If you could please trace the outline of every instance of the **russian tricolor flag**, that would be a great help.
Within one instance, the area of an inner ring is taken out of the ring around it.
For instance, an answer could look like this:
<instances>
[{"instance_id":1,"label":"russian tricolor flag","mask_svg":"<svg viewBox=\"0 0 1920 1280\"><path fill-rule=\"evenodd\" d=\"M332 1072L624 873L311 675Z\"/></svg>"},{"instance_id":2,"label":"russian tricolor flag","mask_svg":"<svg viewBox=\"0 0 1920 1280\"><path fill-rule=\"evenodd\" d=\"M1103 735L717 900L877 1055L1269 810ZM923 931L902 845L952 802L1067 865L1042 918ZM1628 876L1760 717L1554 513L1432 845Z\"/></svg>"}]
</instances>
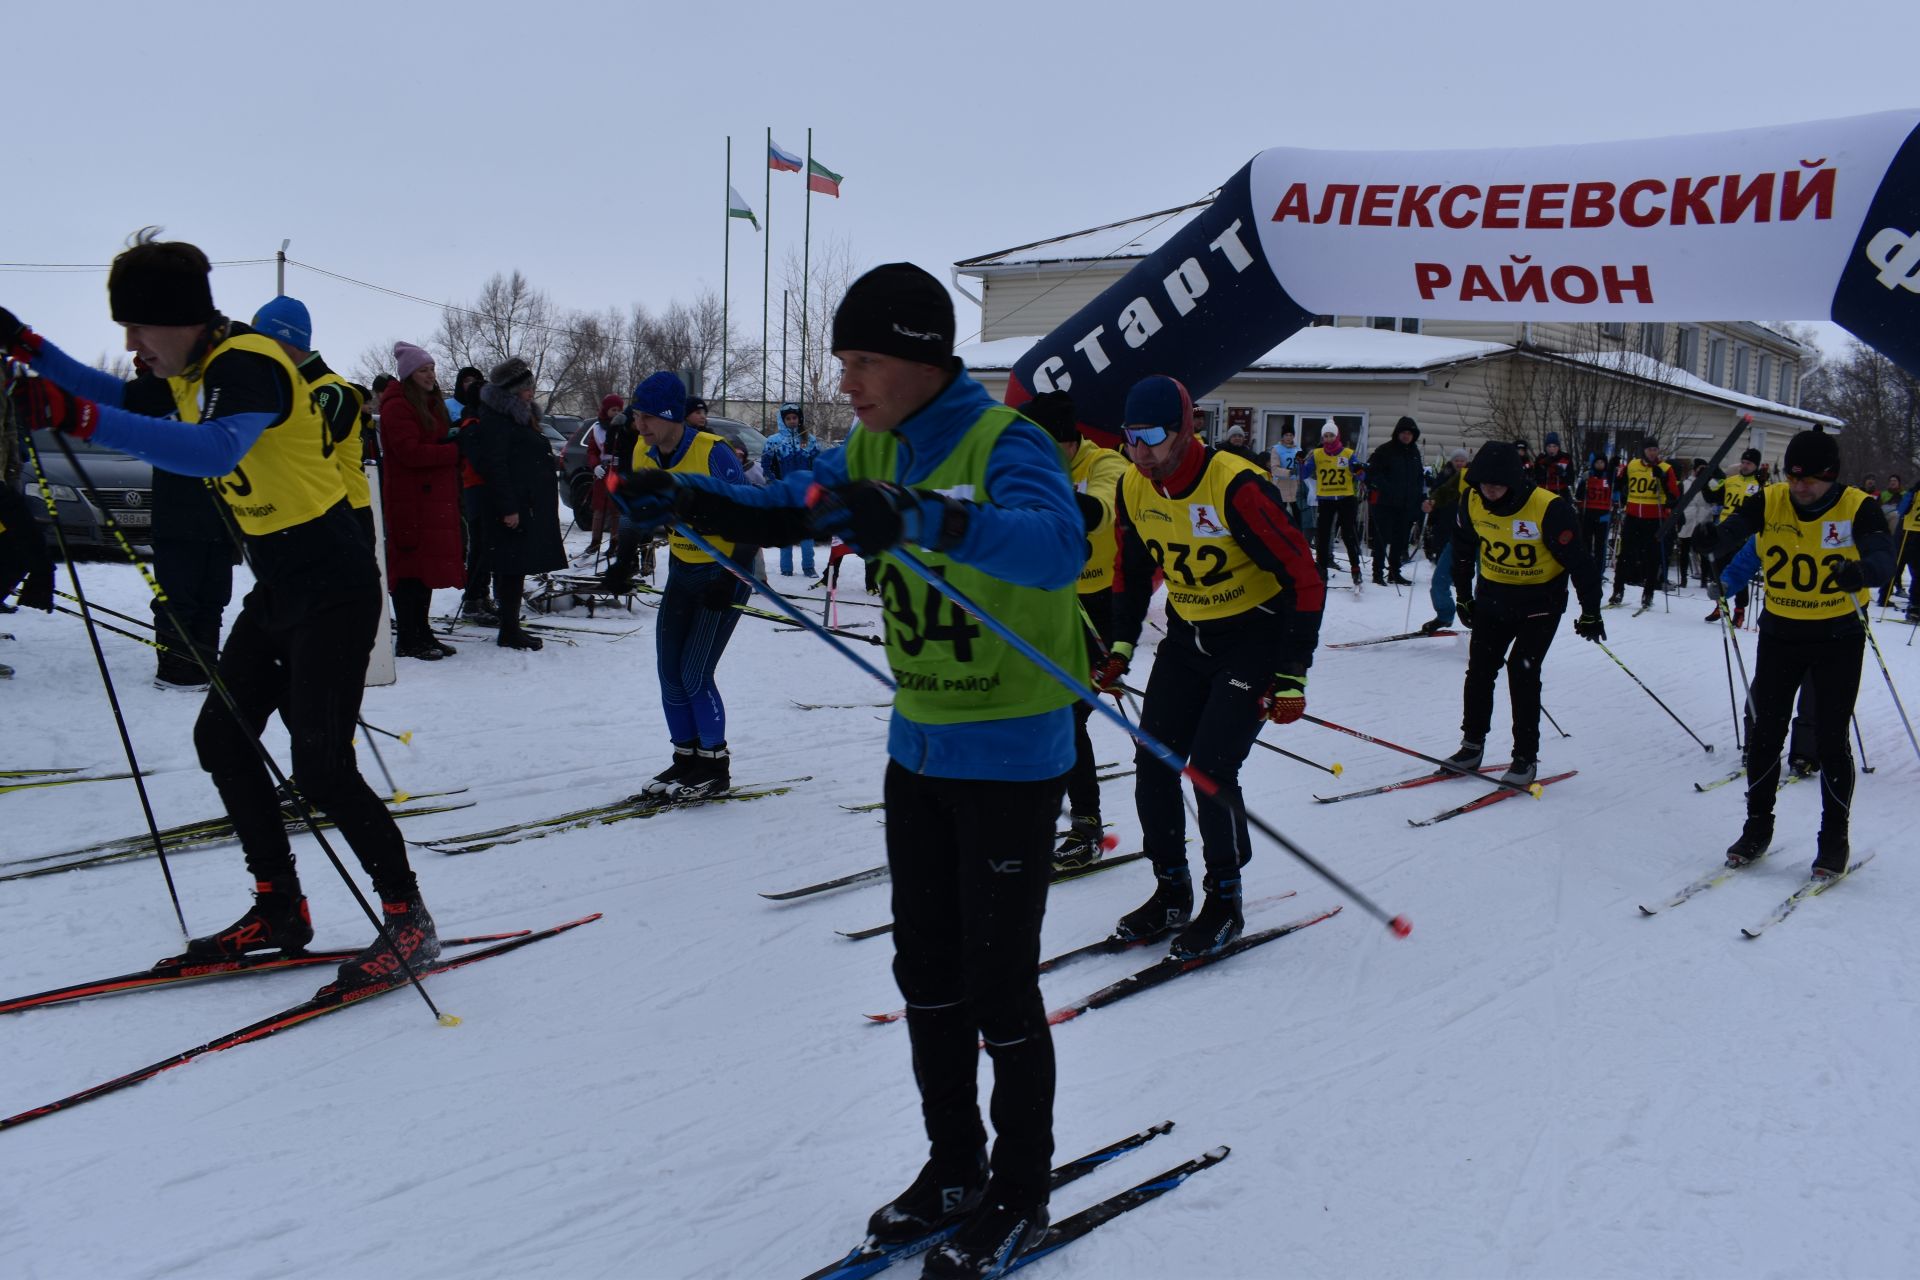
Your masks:
<instances>
[{"instance_id":1,"label":"russian tricolor flag","mask_svg":"<svg viewBox=\"0 0 1920 1280\"><path fill-rule=\"evenodd\" d=\"M802 158L784 150L769 138L768 155L769 168L776 171L789 172L800 172L804 166Z\"/></svg>"}]
</instances>

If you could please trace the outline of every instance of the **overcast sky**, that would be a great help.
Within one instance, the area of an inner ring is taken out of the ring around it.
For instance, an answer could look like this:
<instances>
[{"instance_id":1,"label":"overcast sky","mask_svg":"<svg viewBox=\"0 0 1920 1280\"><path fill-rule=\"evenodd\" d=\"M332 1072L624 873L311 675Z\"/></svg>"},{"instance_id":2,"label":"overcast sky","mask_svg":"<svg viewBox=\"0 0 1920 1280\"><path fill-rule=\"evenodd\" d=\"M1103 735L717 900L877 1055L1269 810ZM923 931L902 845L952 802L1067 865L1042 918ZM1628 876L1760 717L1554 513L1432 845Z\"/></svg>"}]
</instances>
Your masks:
<instances>
[{"instance_id":1,"label":"overcast sky","mask_svg":"<svg viewBox=\"0 0 1920 1280\"><path fill-rule=\"evenodd\" d=\"M9 169L0 262L105 263L141 224L157 223L218 259L269 258L286 237L295 259L430 299L468 301L491 272L517 268L566 308L664 304L721 285L725 138L733 135L733 180L766 222L764 135L801 152L811 125L816 158L846 177L841 199L813 198L814 237L842 237L862 265L907 258L946 278L953 261L1199 198L1266 146L1385 149L1530 145L1698 133L1920 106L1920 3L1910 0L1621 2L1566 6L1486 0L1451 3L1047 3L712 3L665 6L554 0L538 3L127 4L69 0L8 9ZM435 309L289 268L288 290L312 308L317 346L346 367L370 344L431 335ZM104 296L104 274L0 270L0 301L82 359L121 348ZM759 335L761 237L734 222L732 301L743 328ZM218 268L215 298L242 319L275 291L272 265ZM773 174L773 257L799 244L804 186L799 175ZM962 341L978 317L961 304Z\"/></svg>"}]
</instances>

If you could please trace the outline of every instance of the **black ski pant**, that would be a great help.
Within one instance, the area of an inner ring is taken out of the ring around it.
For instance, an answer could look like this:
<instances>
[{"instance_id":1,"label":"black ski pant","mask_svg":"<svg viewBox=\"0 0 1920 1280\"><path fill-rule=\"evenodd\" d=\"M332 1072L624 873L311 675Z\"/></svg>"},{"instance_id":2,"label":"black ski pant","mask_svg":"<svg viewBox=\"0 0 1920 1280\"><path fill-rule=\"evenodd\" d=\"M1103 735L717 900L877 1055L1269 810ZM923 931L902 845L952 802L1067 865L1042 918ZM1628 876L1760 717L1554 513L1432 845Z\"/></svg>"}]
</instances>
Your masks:
<instances>
[{"instance_id":1,"label":"black ski pant","mask_svg":"<svg viewBox=\"0 0 1920 1280\"><path fill-rule=\"evenodd\" d=\"M1661 561L1662 547L1658 534L1661 522L1658 518L1623 517L1614 593L1621 596L1626 585L1640 585L1643 589L1643 600L1650 601L1655 590L1664 575Z\"/></svg>"},{"instance_id":2,"label":"black ski pant","mask_svg":"<svg viewBox=\"0 0 1920 1280\"><path fill-rule=\"evenodd\" d=\"M159 672L183 683L200 681L205 678L192 650L197 647L211 666L219 648L219 636L224 610L231 600L234 552L232 543L165 539L153 543L153 574L169 603L164 606L157 597L152 603L157 641L165 647L159 654ZM175 628L176 618L185 634Z\"/></svg>"},{"instance_id":3,"label":"black ski pant","mask_svg":"<svg viewBox=\"0 0 1920 1280\"><path fill-rule=\"evenodd\" d=\"M1076 759L1067 781L1067 796L1070 812L1076 818L1098 818L1102 812L1095 758L1087 727L1094 710L1086 702L1076 701L1074 708ZM1087 651L1090 665L1097 665L1104 657L1112 636L1112 593L1108 589L1078 594L1079 605L1086 618Z\"/></svg>"},{"instance_id":4,"label":"black ski pant","mask_svg":"<svg viewBox=\"0 0 1920 1280\"><path fill-rule=\"evenodd\" d=\"M1348 565L1357 581L1360 571L1360 564L1357 499L1350 497L1320 499L1318 503L1318 515L1315 533L1315 557L1323 582L1329 576L1331 543L1336 522L1348 556Z\"/></svg>"},{"instance_id":5,"label":"black ski pant","mask_svg":"<svg viewBox=\"0 0 1920 1280\"><path fill-rule=\"evenodd\" d=\"M1595 511L1582 511L1581 516L1581 528L1589 557L1599 569L1603 579L1608 570L1607 555L1610 528L1610 513Z\"/></svg>"},{"instance_id":6,"label":"black ski pant","mask_svg":"<svg viewBox=\"0 0 1920 1280\"><path fill-rule=\"evenodd\" d=\"M1462 736L1464 741L1485 742L1491 726L1496 681L1503 664L1506 668L1512 714L1513 760L1538 760L1543 661L1552 643L1565 607L1563 601L1530 607L1524 604L1492 608L1482 605L1476 609L1469 650L1469 664L1463 688Z\"/></svg>"},{"instance_id":7,"label":"black ski pant","mask_svg":"<svg viewBox=\"0 0 1920 1280\"><path fill-rule=\"evenodd\" d=\"M430 619L431 590L420 578L401 578L393 581L391 587L394 620L398 646L402 651L415 650L435 645ZM478 599L485 599L485 586L481 587Z\"/></svg>"},{"instance_id":8,"label":"black ski pant","mask_svg":"<svg viewBox=\"0 0 1920 1280\"><path fill-rule=\"evenodd\" d=\"M372 583L349 599L304 613L295 623L275 622L251 595L232 628L217 668L239 709L240 724L215 690L210 691L193 730L199 762L212 779L239 838L254 880L291 884L297 875L275 785L254 744L276 711L291 737L291 780L312 808L333 820L385 902L405 901L418 893L400 831L384 803L359 774L352 746L379 609L377 585Z\"/></svg>"},{"instance_id":9,"label":"black ski pant","mask_svg":"<svg viewBox=\"0 0 1920 1280\"><path fill-rule=\"evenodd\" d=\"M1254 608L1223 622L1210 624L1203 639L1192 626L1174 617L1157 651L1141 712L1140 729L1218 784L1217 799L1199 799L1198 822L1207 872L1216 881L1233 878L1252 855L1238 773L1264 722L1259 703L1273 682L1285 617ZM1136 751L1136 803L1146 855L1158 871L1187 866L1185 814L1180 777L1143 746Z\"/></svg>"},{"instance_id":10,"label":"black ski pant","mask_svg":"<svg viewBox=\"0 0 1920 1280\"><path fill-rule=\"evenodd\" d=\"M1405 560L1412 530L1420 515L1419 507L1390 506L1383 503L1372 508L1371 519L1377 532L1373 550L1375 579L1381 577L1384 572L1391 576L1399 576ZM1386 558L1383 565L1382 555L1383 550Z\"/></svg>"},{"instance_id":11,"label":"black ski pant","mask_svg":"<svg viewBox=\"0 0 1920 1280\"><path fill-rule=\"evenodd\" d=\"M1820 640L1785 639L1762 630L1751 684L1755 720L1748 746L1747 814L1772 815L1780 774L1780 757L1797 691L1810 676L1814 701L1814 748L1820 768L1823 836L1845 837L1855 781L1855 768L1848 733L1862 670L1865 641L1863 632Z\"/></svg>"},{"instance_id":12,"label":"black ski pant","mask_svg":"<svg viewBox=\"0 0 1920 1280\"><path fill-rule=\"evenodd\" d=\"M1908 576L1908 611L1909 616L1920 610L1920 534L1902 527L1898 531L1896 567L1886 586L1881 589L1879 604L1883 608L1888 605L1904 571Z\"/></svg>"},{"instance_id":13,"label":"black ski pant","mask_svg":"<svg viewBox=\"0 0 1920 1280\"><path fill-rule=\"evenodd\" d=\"M1791 765L1812 765L1811 771L1817 771L1818 752L1817 743L1817 697L1810 669L1803 676L1797 692L1797 699L1786 744L1787 756ZM1746 740L1752 741L1754 729L1754 702L1750 686L1748 699L1742 715L1742 726ZM1748 760L1743 751L1741 766L1747 768Z\"/></svg>"},{"instance_id":14,"label":"black ski pant","mask_svg":"<svg viewBox=\"0 0 1920 1280\"><path fill-rule=\"evenodd\" d=\"M462 505L467 543L463 605L476 605L485 600L493 577L495 518L490 513L484 485L472 485L463 490Z\"/></svg>"},{"instance_id":15,"label":"black ski pant","mask_svg":"<svg viewBox=\"0 0 1920 1280\"><path fill-rule=\"evenodd\" d=\"M1036 972L1063 778L1026 782L949 779L920 775L890 761L885 779L886 841L892 888L896 981L905 1000L913 1066L933 1161L968 1168L986 1140L977 1100L978 1054L982 1041L995 1069L990 1108L996 1138L991 1156L992 1194L1013 1203L1045 1203L1053 1148L1054 1052Z\"/></svg>"}]
</instances>

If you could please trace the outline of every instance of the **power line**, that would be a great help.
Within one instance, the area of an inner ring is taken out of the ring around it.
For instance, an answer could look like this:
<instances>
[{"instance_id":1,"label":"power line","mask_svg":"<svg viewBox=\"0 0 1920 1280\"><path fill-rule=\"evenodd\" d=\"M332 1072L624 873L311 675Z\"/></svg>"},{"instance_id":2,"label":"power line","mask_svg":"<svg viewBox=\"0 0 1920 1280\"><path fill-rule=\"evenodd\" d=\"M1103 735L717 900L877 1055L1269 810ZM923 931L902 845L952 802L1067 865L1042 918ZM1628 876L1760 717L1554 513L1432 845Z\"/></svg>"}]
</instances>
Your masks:
<instances>
[{"instance_id":1,"label":"power line","mask_svg":"<svg viewBox=\"0 0 1920 1280\"><path fill-rule=\"evenodd\" d=\"M106 271L111 269L111 263L0 263L0 271L31 273L56 273ZM273 264L275 258L257 258L253 259L214 261L209 264L215 267Z\"/></svg>"}]
</instances>

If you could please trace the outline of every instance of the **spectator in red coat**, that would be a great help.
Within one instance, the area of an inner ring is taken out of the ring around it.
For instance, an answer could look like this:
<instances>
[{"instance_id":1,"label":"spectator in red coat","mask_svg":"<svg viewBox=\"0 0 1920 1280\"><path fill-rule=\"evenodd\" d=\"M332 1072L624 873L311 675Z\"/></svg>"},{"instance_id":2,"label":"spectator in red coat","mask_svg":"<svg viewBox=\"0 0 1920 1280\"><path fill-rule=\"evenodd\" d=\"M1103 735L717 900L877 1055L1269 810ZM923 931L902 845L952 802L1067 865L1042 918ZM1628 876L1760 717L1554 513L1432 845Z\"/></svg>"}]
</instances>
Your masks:
<instances>
[{"instance_id":1,"label":"spectator in red coat","mask_svg":"<svg viewBox=\"0 0 1920 1280\"><path fill-rule=\"evenodd\" d=\"M387 530L387 561L400 656L435 661L456 651L436 640L427 617L433 588L461 586L465 582L461 525L461 458L436 379L433 358L419 347L401 341L393 347L398 376L381 394L382 494Z\"/></svg>"},{"instance_id":2,"label":"spectator in red coat","mask_svg":"<svg viewBox=\"0 0 1920 1280\"><path fill-rule=\"evenodd\" d=\"M597 423L586 434L586 463L592 469L593 481L590 491L592 525L587 555L596 555L602 546L603 533L612 534L617 532L618 515L606 486L606 476L611 467L608 432L609 424L614 414L624 412L625 399L619 394L610 394L603 397L599 410Z\"/></svg>"}]
</instances>

